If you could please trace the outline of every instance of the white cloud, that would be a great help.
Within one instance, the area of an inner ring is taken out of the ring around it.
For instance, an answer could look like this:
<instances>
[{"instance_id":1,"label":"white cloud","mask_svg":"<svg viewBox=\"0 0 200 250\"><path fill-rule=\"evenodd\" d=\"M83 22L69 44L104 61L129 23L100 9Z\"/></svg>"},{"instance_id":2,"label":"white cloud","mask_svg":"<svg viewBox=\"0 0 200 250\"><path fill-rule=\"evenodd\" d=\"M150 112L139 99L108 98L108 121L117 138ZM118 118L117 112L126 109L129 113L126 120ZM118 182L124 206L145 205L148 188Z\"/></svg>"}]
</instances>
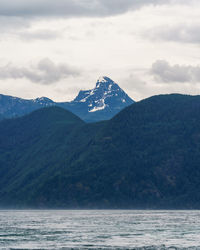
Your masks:
<instances>
[{"instance_id":1,"label":"white cloud","mask_svg":"<svg viewBox=\"0 0 200 250\"><path fill-rule=\"evenodd\" d=\"M157 60L152 66L151 72L154 76L157 81L162 82L169 83L173 82L182 83L195 83L200 82L200 66L182 65L177 65L179 64L173 65L171 66L167 61L163 60Z\"/></svg>"},{"instance_id":2,"label":"white cloud","mask_svg":"<svg viewBox=\"0 0 200 250\"><path fill-rule=\"evenodd\" d=\"M169 41L178 42L199 44L200 42L200 23L195 23L189 24L184 23L176 25L178 24L169 26L163 25L164 26L155 27L148 31L148 37L152 39L153 40L158 40Z\"/></svg>"},{"instance_id":3,"label":"white cloud","mask_svg":"<svg viewBox=\"0 0 200 250\"><path fill-rule=\"evenodd\" d=\"M66 64L61 64L63 63L57 64L53 63L50 59L46 58L39 61L40 62L36 65L28 67L18 67L11 64L9 64L3 67L0 67L0 79L27 79L32 82L35 83L43 84L47 85L55 83L63 79L65 79L69 77L75 77L80 75L80 72L76 69Z\"/></svg>"}]
</instances>

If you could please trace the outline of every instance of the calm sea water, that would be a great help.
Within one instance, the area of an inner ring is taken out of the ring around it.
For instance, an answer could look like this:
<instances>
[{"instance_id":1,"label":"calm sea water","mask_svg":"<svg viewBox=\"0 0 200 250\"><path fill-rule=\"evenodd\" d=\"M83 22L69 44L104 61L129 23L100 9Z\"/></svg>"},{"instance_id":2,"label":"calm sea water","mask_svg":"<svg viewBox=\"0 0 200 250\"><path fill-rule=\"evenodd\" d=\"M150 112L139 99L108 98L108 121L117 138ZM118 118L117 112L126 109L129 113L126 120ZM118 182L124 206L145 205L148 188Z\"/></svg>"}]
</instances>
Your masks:
<instances>
[{"instance_id":1,"label":"calm sea water","mask_svg":"<svg viewBox=\"0 0 200 250\"><path fill-rule=\"evenodd\" d=\"M8 211L0 211L0 249L93 249L147 249L151 250L156 249L200 249L200 211L150 211L146 210L136 211L131 210L127 211L123 210L102 210L56 211Z\"/></svg>"}]
</instances>

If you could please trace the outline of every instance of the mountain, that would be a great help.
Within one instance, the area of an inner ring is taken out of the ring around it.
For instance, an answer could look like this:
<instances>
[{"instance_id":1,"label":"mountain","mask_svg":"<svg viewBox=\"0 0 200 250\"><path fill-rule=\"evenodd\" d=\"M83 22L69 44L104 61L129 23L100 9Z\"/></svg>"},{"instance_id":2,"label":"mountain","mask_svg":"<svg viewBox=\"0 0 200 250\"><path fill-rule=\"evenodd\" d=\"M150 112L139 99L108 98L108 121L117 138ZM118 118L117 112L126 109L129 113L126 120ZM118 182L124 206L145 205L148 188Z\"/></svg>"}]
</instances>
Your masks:
<instances>
[{"instance_id":1,"label":"mountain","mask_svg":"<svg viewBox=\"0 0 200 250\"><path fill-rule=\"evenodd\" d=\"M35 99L33 100L27 100L20 98L9 96L4 95L0 95L0 115L1 115L6 118L9 118L22 116L31 112L34 110L39 109L43 107L46 107L55 105L53 101L49 99L44 97Z\"/></svg>"},{"instance_id":2,"label":"mountain","mask_svg":"<svg viewBox=\"0 0 200 250\"><path fill-rule=\"evenodd\" d=\"M77 97L73 101L69 102L63 102L61 103L55 102L45 97L35 99L31 100L27 100L20 98L10 96L0 95L0 115L6 118L9 118L22 116L40 108L52 106L58 106L68 110L79 116L82 119L89 122L104 120L107 120L111 118L121 110L134 102L114 81L107 77L100 77L96 84L96 86L94 89L86 91L80 91Z\"/></svg>"},{"instance_id":3,"label":"mountain","mask_svg":"<svg viewBox=\"0 0 200 250\"><path fill-rule=\"evenodd\" d=\"M100 77L98 80L94 89L86 91L80 91L78 95L71 103L73 105L79 107L76 111L69 109L80 117L85 120L95 121L102 120L107 120L111 118L121 110L126 107L130 105L134 102L114 81L107 77Z\"/></svg>"},{"instance_id":4,"label":"mountain","mask_svg":"<svg viewBox=\"0 0 200 250\"><path fill-rule=\"evenodd\" d=\"M51 107L38 110L24 117L7 120L0 122L0 207L69 208L157 208L200 209L200 203L200 103L200 96L167 95L155 96L134 104L126 108L109 121L93 123L85 123L70 112L58 107Z\"/></svg>"}]
</instances>

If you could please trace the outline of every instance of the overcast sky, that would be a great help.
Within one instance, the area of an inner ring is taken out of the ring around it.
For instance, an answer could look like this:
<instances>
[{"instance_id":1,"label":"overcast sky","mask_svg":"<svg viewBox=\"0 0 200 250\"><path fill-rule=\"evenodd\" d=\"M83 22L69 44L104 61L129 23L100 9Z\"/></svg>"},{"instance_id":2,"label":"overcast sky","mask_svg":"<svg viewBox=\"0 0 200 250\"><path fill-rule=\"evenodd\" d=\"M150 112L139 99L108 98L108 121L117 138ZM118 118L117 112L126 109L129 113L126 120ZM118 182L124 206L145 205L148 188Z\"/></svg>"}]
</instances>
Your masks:
<instances>
[{"instance_id":1,"label":"overcast sky","mask_svg":"<svg viewBox=\"0 0 200 250\"><path fill-rule=\"evenodd\" d=\"M136 101L156 94L173 93L200 94L200 0L194 0L13 0L0 0L0 93L26 98L33 98L45 96L57 101L68 101L73 99L78 93L80 89L90 89L94 87L99 76L108 76L115 81Z\"/></svg>"}]
</instances>

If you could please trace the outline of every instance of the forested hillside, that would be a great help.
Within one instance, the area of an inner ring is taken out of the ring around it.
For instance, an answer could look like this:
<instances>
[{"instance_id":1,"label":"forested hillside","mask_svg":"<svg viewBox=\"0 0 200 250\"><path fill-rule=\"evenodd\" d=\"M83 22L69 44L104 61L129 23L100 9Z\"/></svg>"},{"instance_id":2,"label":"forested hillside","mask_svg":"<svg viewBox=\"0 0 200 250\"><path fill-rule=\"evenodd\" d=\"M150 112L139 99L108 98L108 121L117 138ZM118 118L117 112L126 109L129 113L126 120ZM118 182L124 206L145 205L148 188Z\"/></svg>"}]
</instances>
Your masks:
<instances>
[{"instance_id":1,"label":"forested hillside","mask_svg":"<svg viewBox=\"0 0 200 250\"><path fill-rule=\"evenodd\" d=\"M123 110L111 120L97 123L87 124L71 113L60 108L52 107L39 110L21 118L10 120L5 120L0 123L0 202L1 206L24 207L69 208L200 208L200 100L200 96L168 95L161 95L152 97L132 105Z\"/></svg>"}]
</instances>

